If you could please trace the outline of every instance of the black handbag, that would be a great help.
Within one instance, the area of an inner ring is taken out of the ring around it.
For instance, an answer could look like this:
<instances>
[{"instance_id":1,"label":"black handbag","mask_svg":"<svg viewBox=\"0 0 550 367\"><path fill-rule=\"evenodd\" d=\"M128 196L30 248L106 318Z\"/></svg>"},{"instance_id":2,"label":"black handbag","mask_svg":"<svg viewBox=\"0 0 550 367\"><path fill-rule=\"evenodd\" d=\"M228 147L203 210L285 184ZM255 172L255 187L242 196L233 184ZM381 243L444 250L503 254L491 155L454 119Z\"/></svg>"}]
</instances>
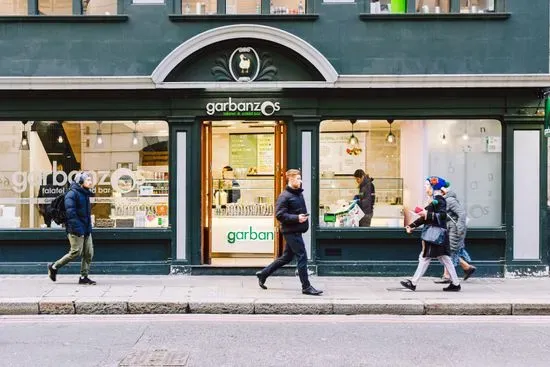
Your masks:
<instances>
[{"instance_id":1,"label":"black handbag","mask_svg":"<svg viewBox=\"0 0 550 367\"><path fill-rule=\"evenodd\" d=\"M438 226L428 225L424 225L422 229L421 235L421 239L427 242L442 246L445 245L447 233L447 229ZM435 214L436 220L439 225L439 219L438 214Z\"/></svg>"}]
</instances>

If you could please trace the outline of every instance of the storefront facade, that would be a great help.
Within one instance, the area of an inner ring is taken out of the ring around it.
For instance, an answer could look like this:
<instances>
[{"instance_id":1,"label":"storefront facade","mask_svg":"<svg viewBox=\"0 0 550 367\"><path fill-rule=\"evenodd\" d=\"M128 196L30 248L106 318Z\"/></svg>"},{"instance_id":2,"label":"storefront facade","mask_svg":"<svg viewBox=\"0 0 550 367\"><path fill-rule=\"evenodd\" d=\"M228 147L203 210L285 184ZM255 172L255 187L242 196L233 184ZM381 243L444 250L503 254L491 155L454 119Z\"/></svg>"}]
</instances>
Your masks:
<instances>
[{"instance_id":1,"label":"storefront facade","mask_svg":"<svg viewBox=\"0 0 550 367\"><path fill-rule=\"evenodd\" d=\"M39 47L35 59L23 64L15 41L2 69L0 99L2 178L0 201L0 273L39 273L68 247L63 229L51 224L42 210L80 169L92 171L95 177L94 218L95 272L159 274L250 274L279 254L284 246L273 216L275 198L284 188L284 170L301 168L306 201L310 209L311 229L305 237L312 270L321 275L401 275L413 272L419 247L418 235L408 236L402 227L414 218L414 208L424 203L423 183L427 175L447 177L469 214L467 245L481 274L492 276L537 275L548 276L547 183L548 146L543 134L543 92L550 83L548 75L548 18L528 12L517 2L482 2L484 13L464 13L461 1L449 1L448 11L429 15L421 3L421 14L409 5L405 14L381 13L368 2L342 4L317 1L297 6L297 13L269 14L269 2L258 2L259 14L234 14L230 4L218 0L216 14L187 15L188 2L147 7L136 4L117 4L123 15L36 17L6 17L0 25L7 37L32 37L53 27L61 39L72 29L72 43L51 43L51 48L69 56L58 59L46 48ZM371 175L376 192L370 226L360 227L356 216L337 214L348 209L359 189L353 175L358 168ZM107 42L91 42L84 36L89 29L99 32ZM537 13L549 14L547 1L532 1ZM182 15L161 15L158 10L172 7ZM458 29L470 39L466 57L464 40L456 36ZM140 22L144 29L132 30L132 20Z\"/></svg>"}]
</instances>

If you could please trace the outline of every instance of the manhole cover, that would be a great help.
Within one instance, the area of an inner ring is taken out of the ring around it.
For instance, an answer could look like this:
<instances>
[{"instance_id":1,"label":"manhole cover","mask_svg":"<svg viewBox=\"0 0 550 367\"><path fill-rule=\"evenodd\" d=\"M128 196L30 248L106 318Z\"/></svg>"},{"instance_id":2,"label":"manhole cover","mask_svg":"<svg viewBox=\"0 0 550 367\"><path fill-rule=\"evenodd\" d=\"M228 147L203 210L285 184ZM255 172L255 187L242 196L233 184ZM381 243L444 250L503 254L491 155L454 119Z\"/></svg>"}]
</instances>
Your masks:
<instances>
[{"instance_id":1,"label":"manhole cover","mask_svg":"<svg viewBox=\"0 0 550 367\"><path fill-rule=\"evenodd\" d=\"M167 366L186 366L189 357L189 353L159 349L157 350L135 351L126 356L120 363L119 366L124 367Z\"/></svg>"}]
</instances>

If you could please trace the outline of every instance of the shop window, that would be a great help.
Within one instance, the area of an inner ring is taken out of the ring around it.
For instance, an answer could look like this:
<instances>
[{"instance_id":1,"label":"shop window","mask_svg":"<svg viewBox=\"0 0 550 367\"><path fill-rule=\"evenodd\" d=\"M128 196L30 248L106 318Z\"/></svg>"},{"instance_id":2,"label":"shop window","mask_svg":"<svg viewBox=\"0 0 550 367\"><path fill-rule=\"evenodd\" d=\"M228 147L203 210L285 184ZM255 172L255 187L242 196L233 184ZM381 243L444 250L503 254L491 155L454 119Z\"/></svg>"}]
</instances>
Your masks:
<instances>
[{"instance_id":1,"label":"shop window","mask_svg":"<svg viewBox=\"0 0 550 367\"><path fill-rule=\"evenodd\" d=\"M94 228L162 228L168 226L168 127L165 121L42 121L27 122L2 122L3 133L0 137L0 155L4 163L0 169L0 229L13 228L55 228L59 226L50 221L44 209L54 198L67 190L76 173L83 170L92 172L94 179L92 206Z\"/></svg>"},{"instance_id":2,"label":"shop window","mask_svg":"<svg viewBox=\"0 0 550 367\"><path fill-rule=\"evenodd\" d=\"M407 4L407 0L371 0L370 5L370 13L373 14L401 13L406 13Z\"/></svg>"},{"instance_id":3,"label":"shop window","mask_svg":"<svg viewBox=\"0 0 550 367\"><path fill-rule=\"evenodd\" d=\"M305 14L306 10L306 4L305 0L272 0L270 3L270 14Z\"/></svg>"},{"instance_id":4,"label":"shop window","mask_svg":"<svg viewBox=\"0 0 550 367\"><path fill-rule=\"evenodd\" d=\"M495 12L495 0L460 0L460 13L478 13Z\"/></svg>"},{"instance_id":5,"label":"shop window","mask_svg":"<svg viewBox=\"0 0 550 367\"><path fill-rule=\"evenodd\" d=\"M217 13L217 0L196 1L190 0L182 0L182 13L185 15L209 15Z\"/></svg>"},{"instance_id":6,"label":"shop window","mask_svg":"<svg viewBox=\"0 0 550 367\"><path fill-rule=\"evenodd\" d=\"M450 0L416 0L416 13L450 13Z\"/></svg>"},{"instance_id":7,"label":"shop window","mask_svg":"<svg viewBox=\"0 0 550 367\"><path fill-rule=\"evenodd\" d=\"M498 120L443 120L421 121L327 120L321 124L319 164L320 170L319 222L321 227L360 227L359 216L366 214L360 225L374 227L402 227L415 219L414 209L418 206L424 207L428 200L424 191L424 181L428 175L440 176L451 182L451 187L467 211L469 227L497 227L501 225L502 185L501 163L502 159L501 126ZM359 183L363 186L361 191L353 173L361 169L369 178ZM360 202L360 212L354 203L360 193L368 198Z\"/></svg>"},{"instance_id":8,"label":"shop window","mask_svg":"<svg viewBox=\"0 0 550 367\"><path fill-rule=\"evenodd\" d=\"M0 0L0 15L28 15L28 0Z\"/></svg>"},{"instance_id":9,"label":"shop window","mask_svg":"<svg viewBox=\"0 0 550 367\"><path fill-rule=\"evenodd\" d=\"M40 15L72 15L73 11L72 8L72 4L73 4L72 0L38 0L38 9Z\"/></svg>"},{"instance_id":10,"label":"shop window","mask_svg":"<svg viewBox=\"0 0 550 367\"><path fill-rule=\"evenodd\" d=\"M117 15L117 0L82 0L82 14L89 15Z\"/></svg>"}]
</instances>

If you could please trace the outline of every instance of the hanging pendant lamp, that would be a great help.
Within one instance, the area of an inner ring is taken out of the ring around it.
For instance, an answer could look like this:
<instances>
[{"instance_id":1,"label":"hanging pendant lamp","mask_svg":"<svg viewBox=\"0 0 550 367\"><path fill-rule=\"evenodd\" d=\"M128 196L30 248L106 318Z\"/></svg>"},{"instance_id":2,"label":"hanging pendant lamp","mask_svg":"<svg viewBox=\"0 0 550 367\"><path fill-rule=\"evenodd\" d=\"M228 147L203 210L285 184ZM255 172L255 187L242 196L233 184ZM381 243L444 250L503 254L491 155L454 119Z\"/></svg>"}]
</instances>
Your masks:
<instances>
[{"instance_id":1,"label":"hanging pendant lamp","mask_svg":"<svg viewBox=\"0 0 550 367\"><path fill-rule=\"evenodd\" d=\"M351 122L352 128L351 135L348 140L348 145L353 146L355 146L359 144L358 138L354 135L354 125L356 122L355 118L349 121Z\"/></svg>"},{"instance_id":2,"label":"hanging pendant lamp","mask_svg":"<svg viewBox=\"0 0 550 367\"><path fill-rule=\"evenodd\" d=\"M394 134L392 132L392 123L395 121L391 119L387 120L387 121L389 124L389 132L386 138L387 142L391 144L392 144L395 142L396 138Z\"/></svg>"}]
</instances>

